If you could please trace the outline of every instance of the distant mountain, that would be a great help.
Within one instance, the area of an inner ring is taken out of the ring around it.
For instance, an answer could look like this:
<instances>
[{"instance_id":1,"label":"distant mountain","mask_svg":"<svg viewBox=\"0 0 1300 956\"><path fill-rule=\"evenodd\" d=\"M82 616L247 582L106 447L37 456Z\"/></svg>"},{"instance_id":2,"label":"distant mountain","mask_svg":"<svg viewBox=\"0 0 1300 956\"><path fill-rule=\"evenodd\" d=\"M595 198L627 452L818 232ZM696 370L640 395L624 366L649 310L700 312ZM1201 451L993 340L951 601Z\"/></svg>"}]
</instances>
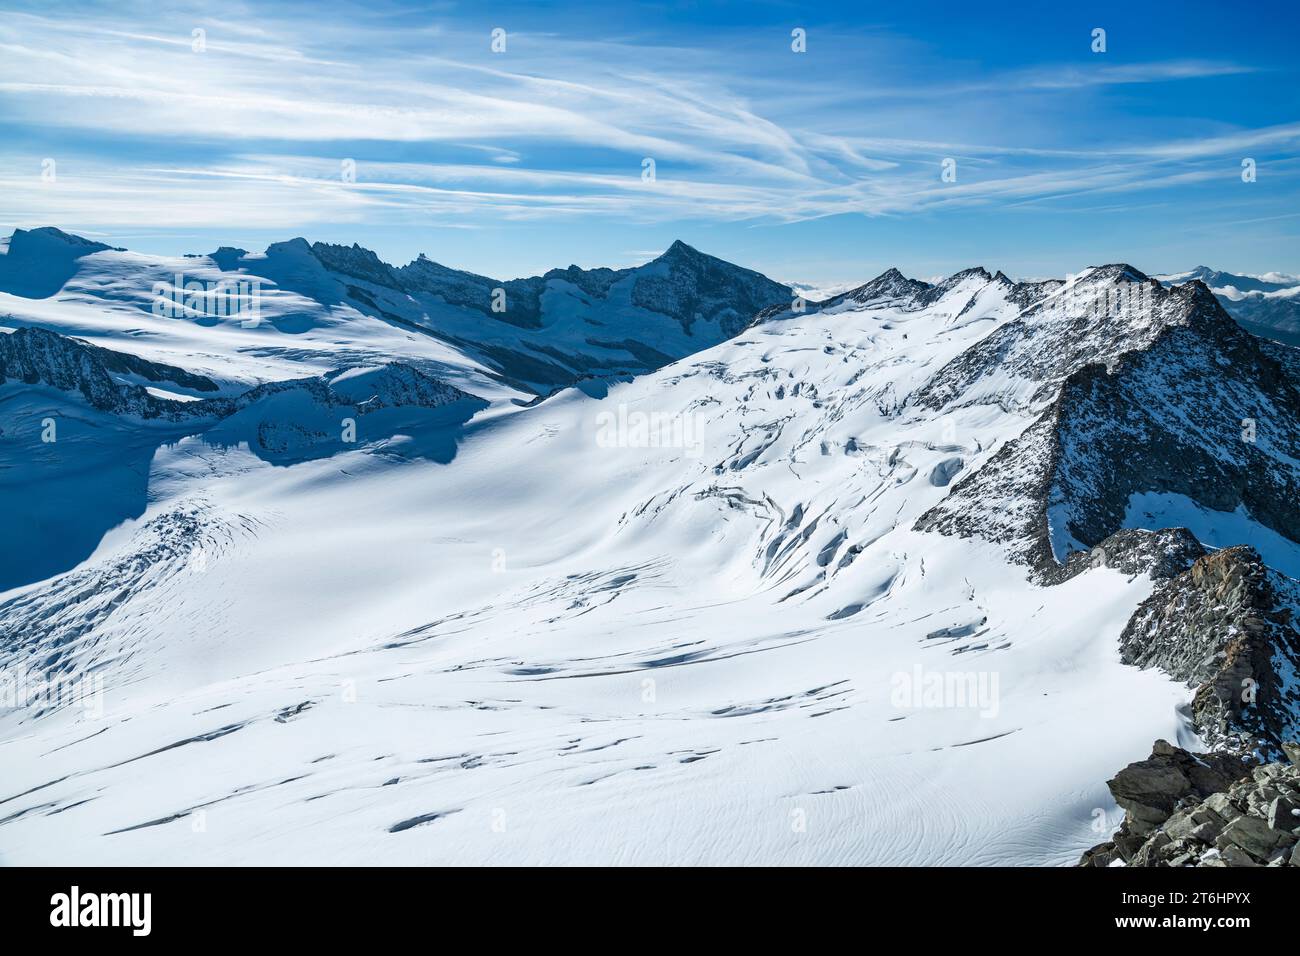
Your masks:
<instances>
[{"instance_id":1,"label":"distant mountain","mask_svg":"<svg viewBox=\"0 0 1300 956\"><path fill-rule=\"evenodd\" d=\"M893 301L912 302L932 288L929 283L905 277L897 268L891 268L884 273L867 283L830 298L821 304L824 309L848 303L859 305L871 303L887 303Z\"/></svg>"},{"instance_id":2,"label":"distant mountain","mask_svg":"<svg viewBox=\"0 0 1300 956\"><path fill-rule=\"evenodd\" d=\"M1157 277L1167 284L1180 284L1193 280L1199 280L1212 289L1248 293L1254 292L1267 293L1295 287L1300 284L1300 277L1275 274L1260 276L1247 275L1230 273L1204 266L1198 266L1187 272L1164 275Z\"/></svg>"},{"instance_id":3,"label":"distant mountain","mask_svg":"<svg viewBox=\"0 0 1300 956\"><path fill-rule=\"evenodd\" d=\"M99 252L122 251L101 243L70 234L53 227L43 227L30 230L17 229L5 243L5 254L0 259L0 291L31 299L46 298L58 292L78 268L78 260Z\"/></svg>"},{"instance_id":4,"label":"distant mountain","mask_svg":"<svg viewBox=\"0 0 1300 956\"><path fill-rule=\"evenodd\" d=\"M1146 308L1101 312L1082 323L1072 310L1055 315L1046 301L1001 328L939 372L917 398L937 410L954 402L987 401L995 395L999 404L1052 402L1024 432L1005 443L985 467L955 485L952 494L919 521L918 527L1003 541L1041 572L1050 573L1073 553L1100 546L1131 519L1132 502L1148 496L1172 496L1191 505L1225 513L1241 508L1260 523L1292 541L1300 538L1300 390L1262 342L1241 330L1199 280L1168 290L1143 277L1139 287L1148 294ZM1097 299L1114 290L1119 275L1135 276L1130 266L1113 266L1087 272L1071 291Z\"/></svg>"},{"instance_id":5,"label":"distant mountain","mask_svg":"<svg viewBox=\"0 0 1300 956\"><path fill-rule=\"evenodd\" d=\"M1300 346L1300 277L1278 274L1256 276L1228 273L1201 265L1188 272L1161 276L1159 280L1168 286L1194 280L1200 280L1213 291L1229 314L1251 332L1294 346Z\"/></svg>"},{"instance_id":6,"label":"distant mountain","mask_svg":"<svg viewBox=\"0 0 1300 956\"><path fill-rule=\"evenodd\" d=\"M449 268L422 256L396 269L366 249L295 240L291 246L300 254L308 248L326 276L338 282L337 296L362 312L434 334L496 370L504 379L541 393L588 376L641 374L735 335L766 307L791 303L793 290L757 273L702 253L679 241L658 258L642 266L625 270L568 268L525 279L499 280ZM266 255L281 286L319 297L323 276L290 276L274 269L281 247L271 247ZM258 259L227 260L226 267L258 272Z\"/></svg>"},{"instance_id":7,"label":"distant mountain","mask_svg":"<svg viewBox=\"0 0 1300 956\"><path fill-rule=\"evenodd\" d=\"M225 246L208 255L177 258L141 256L49 228L16 231L0 259L0 291L18 299L53 299L71 306L101 302L107 307L155 311L157 286L239 284L257 291L244 293L244 306L255 295L261 310L257 323L244 323L245 337L261 342L255 352L292 355L296 347L267 338L275 333L337 339L323 332L341 322L372 318L400 330L432 337L462 356L461 371L480 370L506 384L532 394L545 394L590 376L619 377L641 374L734 336L766 308L788 305L795 296L790 287L677 242L659 257L637 268L620 269L568 267L530 278L499 280L444 266L422 255L406 266L392 267L366 248L296 240L272 244L263 254ZM218 326L226 316L204 314L201 307L184 316L200 326ZM349 339L374 339L377 335L359 328ZM17 300L12 311L18 317L29 308ZM88 323L67 329L75 334L88 330ZM183 301L188 293L178 287L174 298Z\"/></svg>"},{"instance_id":8,"label":"distant mountain","mask_svg":"<svg viewBox=\"0 0 1300 956\"><path fill-rule=\"evenodd\" d=\"M0 271L13 289L25 275L67 277L45 298L1 293L0 417L0 590L0 673L26 673L37 688L102 682L102 725L66 695L0 711L7 785L0 832L8 862L603 863L1062 864L1080 857L1104 864L1160 859L1163 825L1181 864L1278 863L1286 818L1261 780L1244 822L1184 817L1178 801L1235 790L1244 762L1288 752L1300 723L1300 350L1247 332L1198 276L1167 285L1119 261L1068 278L1022 283L980 266L923 282L893 270L817 301L680 244L638 269L567 269L505 282L421 260L395 268L364 248L288 241L256 254L228 247L194 258L142 256L44 232L17 236ZM1112 795L1132 816L1113 841L1096 824ZM235 284L237 314L207 309L222 284Z\"/></svg>"}]
</instances>

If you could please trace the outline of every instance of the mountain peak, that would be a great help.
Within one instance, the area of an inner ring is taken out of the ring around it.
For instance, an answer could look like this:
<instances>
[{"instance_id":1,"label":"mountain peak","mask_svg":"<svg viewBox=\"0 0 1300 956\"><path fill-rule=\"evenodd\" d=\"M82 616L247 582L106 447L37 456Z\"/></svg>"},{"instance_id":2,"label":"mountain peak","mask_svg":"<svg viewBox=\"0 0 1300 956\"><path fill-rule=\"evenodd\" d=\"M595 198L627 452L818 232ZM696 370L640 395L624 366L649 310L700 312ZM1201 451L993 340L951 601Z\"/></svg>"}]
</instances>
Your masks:
<instances>
[{"instance_id":1,"label":"mountain peak","mask_svg":"<svg viewBox=\"0 0 1300 956\"><path fill-rule=\"evenodd\" d=\"M962 270L949 277L948 282L954 284L959 281L966 278L977 278L986 281L991 281L995 278L984 266L977 266Z\"/></svg>"},{"instance_id":2,"label":"mountain peak","mask_svg":"<svg viewBox=\"0 0 1300 956\"><path fill-rule=\"evenodd\" d=\"M264 252L269 256L279 252L311 252L311 244L303 237L299 236L291 239L269 244Z\"/></svg>"},{"instance_id":3,"label":"mountain peak","mask_svg":"<svg viewBox=\"0 0 1300 956\"><path fill-rule=\"evenodd\" d=\"M79 256L99 251L125 251L75 234L66 232L54 226L44 226L31 229L15 229L10 239L10 253L28 248L37 249L48 249L54 247L64 247L76 251Z\"/></svg>"},{"instance_id":4,"label":"mountain peak","mask_svg":"<svg viewBox=\"0 0 1300 956\"><path fill-rule=\"evenodd\" d=\"M349 246L316 242L311 245L311 251L325 266L333 271L386 286L397 287L398 281L392 267L379 258L376 253L355 243Z\"/></svg>"},{"instance_id":5,"label":"mountain peak","mask_svg":"<svg viewBox=\"0 0 1300 956\"><path fill-rule=\"evenodd\" d=\"M46 298L58 292L80 269L80 260L92 254L108 251L126 251L51 227L41 227L32 230L16 229L9 238L4 254L0 256L0 289L25 298Z\"/></svg>"},{"instance_id":6,"label":"mountain peak","mask_svg":"<svg viewBox=\"0 0 1300 956\"><path fill-rule=\"evenodd\" d=\"M906 277L897 267L891 267L865 284L833 297L820 304L822 308L834 306L849 301L862 304L887 300L909 300L931 288L927 283Z\"/></svg>"},{"instance_id":7,"label":"mountain peak","mask_svg":"<svg viewBox=\"0 0 1300 956\"><path fill-rule=\"evenodd\" d=\"M679 239L673 242L654 262L685 262L696 261L710 257Z\"/></svg>"},{"instance_id":8,"label":"mountain peak","mask_svg":"<svg viewBox=\"0 0 1300 956\"><path fill-rule=\"evenodd\" d=\"M1150 278L1144 273L1127 263L1119 262L1093 267L1088 271L1086 278L1091 281L1101 280L1112 281L1147 282Z\"/></svg>"}]
</instances>

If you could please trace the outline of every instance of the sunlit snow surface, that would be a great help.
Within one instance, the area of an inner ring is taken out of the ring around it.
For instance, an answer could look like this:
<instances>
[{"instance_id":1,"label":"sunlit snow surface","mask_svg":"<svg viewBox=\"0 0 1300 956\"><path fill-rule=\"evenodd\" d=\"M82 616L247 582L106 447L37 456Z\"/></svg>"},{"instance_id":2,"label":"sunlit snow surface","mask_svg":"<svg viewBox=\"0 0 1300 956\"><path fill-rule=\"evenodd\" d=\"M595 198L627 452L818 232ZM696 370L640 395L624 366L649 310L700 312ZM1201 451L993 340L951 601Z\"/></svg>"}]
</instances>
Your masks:
<instances>
[{"instance_id":1,"label":"sunlit snow surface","mask_svg":"<svg viewBox=\"0 0 1300 956\"><path fill-rule=\"evenodd\" d=\"M954 469L973 470L1032 421L1032 414L979 403L937 417L903 405L908 393L1019 310L993 293L962 314L969 289L920 312L868 309L775 320L631 383L566 390L528 409L479 388L494 403L456 433L452 460L426 455L427 434L360 442L356 451L286 466L193 437L163 443L146 459L148 510L112 531L76 570L0 596L2 620L22 636L4 666L38 665L57 649L71 676L102 677L102 715L81 706L0 711L0 863L416 864L469 863L1065 864L1099 840L1098 811L1119 822L1104 781L1160 738L1180 739L1186 687L1118 662L1117 635L1152 583L1100 567L1052 589L1033 586L998 546L910 530L915 519L947 494ZM906 707L896 690L916 670L996 679L992 706ZM640 411L689 420L687 448L638 447L636 435L610 438L608 422ZM455 383L475 391L473 369Z\"/></svg>"}]
</instances>

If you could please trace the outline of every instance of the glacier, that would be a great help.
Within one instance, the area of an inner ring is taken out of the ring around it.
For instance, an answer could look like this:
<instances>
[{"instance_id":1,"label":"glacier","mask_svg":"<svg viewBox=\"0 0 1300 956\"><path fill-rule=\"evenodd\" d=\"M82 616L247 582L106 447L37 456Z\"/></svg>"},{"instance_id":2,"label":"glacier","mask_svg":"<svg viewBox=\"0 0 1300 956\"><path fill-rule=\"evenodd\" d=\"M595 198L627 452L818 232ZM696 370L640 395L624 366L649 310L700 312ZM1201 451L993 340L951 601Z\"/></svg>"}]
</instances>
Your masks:
<instances>
[{"instance_id":1,"label":"glacier","mask_svg":"<svg viewBox=\"0 0 1300 956\"><path fill-rule=\"evenodd\" d=\"M43 330L136 361L110 374L116 387L141 389L175 413L156 420L43 381L0 383L0 473L9 550L0 602L0 669L27 706L0 707L0 864L751 864L1066 865L1107 835L1096 824L1118 813L1104 781L1160 738L1201 750L1184 681L1122 662L1118 637L1157 581L1117 560L1092 560L1105 545L1078 528L1052 558L1070 573L1036 573L1035 535L1088 510L1087 448L1053 458L1043 450L1078 374L1126 376L1129 358L1196 326L1205 303L1184 285L1157 292L1153 308L1104 322L1051 304L1071 291L1150 281L1128 265L1093 269L1066 283L1018 283L978 268L929 285L893 273L819 303L792 302L792 288L726 270L684 246L640 275L550 276L537 293L539 328L494 321L489 312L395 281L360 252L314 254L307 243L181 260L73 245L50 279L0 287L0 327ZM266 282L259 325L154 316L149 291L160 277L236 271ZM1105 534L1156 534L1185 510L1153 487L1134 490ZM1232 510L1214 528L1290 541L1285 521ZM517 360L554 322L562 383ZM1060 498L1035 490L1048 460L1075 468ZM586 345L577 329L599 316L601 342L640 342L651 352ZM927 690L957 680L973 694L927 707ZM1273 448L1270 461L1290 476L1290 454ZM668 423L663 441L632 423ZM40 441L44 420L57 421L57 441Z\"/></svg>"}]
</instances>

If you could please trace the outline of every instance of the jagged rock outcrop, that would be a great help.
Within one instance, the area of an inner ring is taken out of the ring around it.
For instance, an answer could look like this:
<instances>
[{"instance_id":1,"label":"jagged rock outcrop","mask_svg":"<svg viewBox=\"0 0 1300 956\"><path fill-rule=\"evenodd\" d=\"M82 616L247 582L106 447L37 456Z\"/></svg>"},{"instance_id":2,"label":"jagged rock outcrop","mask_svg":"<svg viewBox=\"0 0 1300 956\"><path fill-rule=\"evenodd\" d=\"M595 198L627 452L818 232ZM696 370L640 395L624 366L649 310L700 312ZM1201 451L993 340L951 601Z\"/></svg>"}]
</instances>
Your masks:
<instances>
[{"instance_id":1,"label":"jagged rock outcrop","mask_svg":"<svg viewBox=\"0 0 1300 956\"><path fill-rule=\"evenodd\" d=\"M0 334L0 382L17 381L30 385L42 384L64 391L78 393L95 409L121 415L133 415L146 419L179 419L193 416L192 406L203 404L173 401L156 397L142 386L116 382L109 369L140 375L152 381L171 381L191 387L215 390L217 385L206 378L169 366L151 363L137 357L100 348L40 328L20 328L10 334Z\"/></svg>"},{"instance_id":2,"label":"jagged rock outcrop","mask_svg":"<svg viewBox=\"0 0 1300 956\"><path fill-rule=\"evenodd\" d=\"M1042 581L1047 584L1059 584L1093 568L1110 568L1132 577L1145 575L1156 581L1163 581L1181 575L1198 559L1205 555L1205 549L1186 528L1168 528L1159 530L1125 529L1116 532L1088 551L1073 551L1065 564L1043 570Z\"/></svg>"},{"instance_id":3,"label":"jagged rock outcrop","mask_svg":"<svg viewBox=\"0 0 1300 956\"><path fill-rule=\"evenodd\" d=\"M304 391L315 403L330 407L349 406L362 415L386 408L401 407L437 408L471 396L459 389L426 375L413 367L398 363L389 363L384 365L356 367L335 370L320 376L266 383L252 388L233 400L211 400L211 407L224 410L228 404L229 408L221 417L249 407L271 396L293 391Z\"/></svg>"},{"instance_id":4,"label":"jagged rock outcrop","mask_svg":"<svg viewBox=\"0 0 1300 956\"><path fill-rule=\"evenodd\" d=\"M97 346L82 342L84 346L96 357L107 371L124 375L135 375L152 382L169 382L198 392L214 392L219 390L217 384L209 378L172 365L148 361L134 355Z\"/></svg>"},{"instance_id":5,"label":"jagged rock outcrop","mask_svg":"<svg viewBox=\"0 0 1300 956\"><path fill-rule=\"evenodd\" d=\"M543 278L533 278L502 281L446 267L422 255L413 262L390 272L394 279L387 283L408 292L436 295L449 304L477 310L487 316L522 328L535 329L542 326L541 294L547 285ZM499 300L504 308L493 309L496 289L502 289L505 297Z\"/></svg>"},{"instance_id":6,"label":"jagged rock outcrop","mask_svg":"<svg viewBox=\"0 0 1300 956\"><path fill-rule=\"evenodd\" d=\"M1026 284L1012 289L1011 294L1022 299L1041 292L1044 297L941 368L911 399L916 406L937 410L951 403L962 405L999 400L1028 408L1052 399L1068 376L1092 363L1111 365L1122 354L1148 347L1166 327L1186 321L1190 309L1184 293L1168 290L1129 265L1116 264L1094 268L1068 285L1054 282Z\"/></svg>"},{"instance_id":7,"label":"jagged rock outcrop","mask_svg":"<svg viewBox=\"0 0 1300 956\"><path fill-rule=\"evenodd\" d=\"M1008 294L1008 299L1023 309L1030 308L1062 289L1066 284L1063 280L1055 279L1034 281L1026 281L1015 284Z\"/></svg>"},{"instance_id":8,"label":"jagged rock outcrop","mask_svg":"<svg viewBox=\"0 0 1300 956\"><path fill-rule=\"evenodd\" d=\"M1300 633L1296 629L1300 600L1300 584L1266 567L1253 547L1243 546L1223 549L1198 559L1189 570L1162 584L1136 611L1119 639L1123 662L1142 667L1156 667L1197 688L1191 705L1197 732L1215 749L1244 753L1257 752L1266 759L1280 758L1282 742L1300 739Z\"/></svg>"},{"instance_id":9,"label":"jagged rock outcrop","mask_svg":"<svg viewBox=\"0 0 1300 956\"><path fill-rule=\"evenodd\" d=\"M1114 837L1086 852L1080 860L1080 866L1300 866L1300 747L1289 743L1290 761L1252 766L1234 755L1222 753L1192 754L1159 739L1148 759L1127 766L1107 784L1126 817Z\"/></svg>"},{"instance_id":10,"label":"jagged rock outcrop","mask_svg":"<svg viewBox=\"0 0 1300 956\"><path fill-rule=\"evenodd\" d=\"M271 397L289 392L303 392L315 405L334 408L348 405L361 415L391 407L437 408L472 396L401 362L339 369L320 376L265 383L232 398L219 397L187 402L158 398L139 385L117 382L109 368L158 380L192 383L211 391L217 388L210 380L173 367L148 362L137 357L102 349L44 329L24 328L0 337L0 386L9 381L45 386L79 395L94 409L112 414L178 422L225 419Z\"/></svg>"},{"instance_id":11,"label":"jagged rock outcrop","mask_svg":"<svg viewBox=\"0 0 1300 956\"><path fill-rule=\"evenodd\" d=\"M1024 433L1003 445L983 467L955 484L950 495L918 520L916 528L1007 543L1012 554L1049 578L1073 551L1088 550L1124 526L1134 494L1182 495L1200 507L1220 512L1244 508L1255 521L1300 542L1300 393L1282 365L1259 340L1237 326L1203 285L1195 283L1169 291L1156 286L1153 306L1142 319L1131 318L1128 335L1116 337L1086 316L1075 318L1083 338L1062 332L1053 316L1040 340L1021 336L1022 319L1000 328L939 373L917 400L921 404L980 401L980 380L994 373L1034 381L1034 396L1058 381L1055 398ZM1089 360L1110 354L1109 366Z\"/></svg>"},{"instance_id":12,"label":"jagged rock outcrop","mask_svg":"<svg viewBox=\"0 0 1300 956\"><path fill-rule=\"evenodd\" d=\"M929 283L906 277L896 268L891 267L876 278L858 287L830 298L819 304L819 308L825 310L848 303L856 305L881 305L898 304L905 307L914 303L932 287Z\"/></svg>"},{"instance_id":13,"label":"jagged rock outcrop","mask_svg":"<svg viewBox=\"0 0 1300 956\"><path fill-rule=\"evenodd\" d=\"M732 337L748 325L759 311L770 305L792 302L792 289L757 273L705 254L677 240L663 255L637 270L631 291L631 300L634 305L671 317L689 334L698 321L717 322L723 338Z\"/></svg>"},{"instance_id":14,"label":"jagged rock outcrop","mask_svg":"<svg viewBox=\"0 0 1300 956\"><path fill-rule=\"evenodd\" d=\"M326 268L340 274L396 288L400 286L397 274L391 266L381 260L376 253L355 243L351 247L342 245L316 242L311 244L311 252Z\"/></svg>"}]
</instances>

